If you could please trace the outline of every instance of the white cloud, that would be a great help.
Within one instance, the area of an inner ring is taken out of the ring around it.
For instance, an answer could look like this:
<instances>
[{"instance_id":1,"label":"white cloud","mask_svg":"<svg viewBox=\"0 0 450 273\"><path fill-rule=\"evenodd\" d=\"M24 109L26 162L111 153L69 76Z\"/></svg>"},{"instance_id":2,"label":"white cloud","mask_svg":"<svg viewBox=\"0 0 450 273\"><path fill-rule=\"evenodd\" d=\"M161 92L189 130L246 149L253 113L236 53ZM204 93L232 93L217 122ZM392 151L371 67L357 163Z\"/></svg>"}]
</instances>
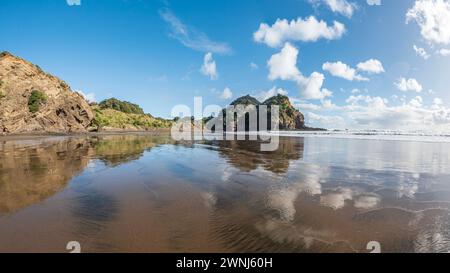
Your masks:
<instances>
[{"instance_id":1,"label":"white cloud","mask_svg":"<svg viewBox=\"0 0 450 273\"><path fill-rule=\"evenodd\" d=\"M441 44L450 44L450 0L416 0L414 6L410 9L408 11L406 15L406 22L408 23L414 21L418 24L421 30L421 34L423 38L432 43Z\"/></svg>"},{"instance_id":2,"label":"white cloud","mask_svg":"<svg viewBox=\"0 0 450 273\"><path fill-rule=\"evenodd\" d=\"M358 125L366 128L387 129L395 129L414 130L425 129L430 130L437 128L438 123L446 123L447 126L450 125L449 113L450 113L449 109L442 108L433 110L432 109L424 108L421 97L416 97L409 102L399 106L390 106L384 105L383 107L370 105L366 106L359 106L348 112L348 116Z\"/></svg>"},{"instance_id":3,"label":"white cloud","mask_svg":"<svg viewBox=\"0 0 450 273\"><path fill-rule=\"evenodd\" d=\"M418 108L422 107L423 101L422 97L418 96L416 96L416 97L410 100L409 104L410 106Z\"/></svg>"},{"instance_id":4,"label":"white cloud","mask_svg":"<svg viewBox=\"0 0 450 273\"><path fill-rule=\"evenodd\" d=\"M204 75L209 76L211 80L214 80L218 78L218 75L215 61L214 60L211 52L209 52L205 54L204 58L204 62L200 70Z\"/></svg>"},{"instance_id":5,"label":"white cloud","mask_svg":"<svg viewBox=\"0 0 450 273\"><path fill-rule=\"evenodd\" d=\"M314 4L318 4L322 3L324 4L335 13L338 13L345 16L350 18L353 14L356 8L357 8L356 4L350 2L346 0L310 0L308 1Z\"/></svg>"},{"instance_id":6,"label":"white cloud","mask_svg":"<svg viewBox=\"0 0 450 273\"><path fill-rule=\"evenodd\" d=\"M322 106L304 101L297 98L289 97L290 101L293 106L300 109L300 111L305 111L305 110L309 111L313 111L322 110Z\"/></svg>"},{"instance_id":7,"label":"white cloud","mask_svg":"<svg viewBox=\"0 0 450 273\"><path fill-rule=\"evenodd\" d=\"M229 89L231 88L226 87L220 95L220 98L225 100L230 99L232 98L233 94L231 90Z\"/></svg>"},{"instance_id":8,"label":"white cloud","mask_svg":"<svg viewBox=\"0 0 450 273\"><path fill-rule=\"evenodd\" d=\"M422 85L415 79L413 78L408 79L404 78L400 78L393 84L400 90L406 92L406 91L410 91L421 92L423 89Z\"/></svg>"},{"instance_id":9,"label":"white cloud","mask_svg":"<svg viewBox=\"0 0 450 273\"><path fill-rule=\"evenodd\" d=\"M360 71L362 71L373 74L379 74L385 72L384 68L382 64L379 60L375 59L369 59L368 61L362 62L357 65L357 69Z\"/></svg>"},{"instance_id":10,"label":"white cloud","mask_svg":"<svg viewBox=\"0 0 450 273\"><path fill-rule=\"evenodd\" d=\"M192 27L187 26L168 9L164 8L159 11L161 18L169 25L171 30L170 35L173 38L177 40L187 47L199 51L206 52L210 52L224 54L228 54L232 52L232 50L227 43L219 42L212 41L205 33L199 31Z\"/></svg>"},{"instance_id":11,"label":"white cloud","mask_svg":"<svg viewBox=\"0 0 450 273\"><path fill-rule=\"evenodd\" d=\"M83 96L85 100L87 100L89 102L96 102L96 98L95 93L89 93L85 94L84 92L78 90L74 91L76 92Z\"/></svg>"},{"instance_id":12,"label":"white cloud","mask_svg":"<svg viewBox=\"0 0 450 273\"><path fill-rule=\"evenodd\" d=\"M250 64L250 68L253 70L255 70L259 68L260 67L256 64L252 62Z\"/></svg>"},{"instance_id":13,"label":"white cloud","mask_svg":"<svg viewBox=\"0 0 450 273\"><path fill-rule=\"evenodd\" d=\"M349 109L353 109L353 107L357 106L361 106L361 102L368 105L369 107L378 108L384 108L388 102L388 100L380 97L374 97L362 95L358 95L356 96L352 95L346 99L346 103L348 103Z\"/></svg>"},{"instance_id":14,"label":"white cloud","mask_svg":"<svg viewBox=\"0 0 450 273\"><path fill-rule=\"evenodd\" d=\"M287 42L280 52L272 55L268 62L269 72L269 76L268 76L270 80L275 80L277 79L298 81L301 76L301 74L296 65L297 65L298 50L295 47L288 43Z\"/></svg>"},{"instance_id":15,"label":"white cloud","mask_svg":"<svg viewBox=\"0 0 450 273\"><path fill-rule=\"evenodd\" d=\"M438 107L431 112L432 116L432 119L435 125L440 126L442 126L448 130L450 130L450 129L448 129L450 126L450 109L441 106L439 107Z\"/></svg>"},{"instance_id":16,"label":"white cloud","mask_svg":"<svg viewBox=\"0 0 450 273\"><path fill-rule=\"evenodd\" d=\"M416 45L413 45L413 48L417 55L418 55L424 59L427 60L430 56L426 51L424 48L417 47Z\"/></svg>"},{"instance_id":17,"label":"white cloud","mask_svg":"<svg viewBox=\"0 0 450 273\"><path fill-rule=\"evenodd\" d=\"M296 99L291 98L292 104L304 112L307 119L308 125L316 127L346 129L344 128L361 129L402 130L407 131L422 130L427 132L450 133L450 108L446 108L441 98L435 98L429 105L425 105L425 101L422 97L417 96L409 100L403 98L394 100L391 102L387 99L379 96L359 95L351 95L346 100L345 104L341 106L332 104L332 107L327 108L328 102L322 99L322 104L315 104ZM309 114L310 110L315 113Z\"/></svg>"},{"instance_id":18,"label":"white cloud","mask_svg":"<svg viewBox=\"0 0 450 273\"><path fill-rule=\"evenodd\" d=\"M346 31L345 26L341 23L334 21L333 25L328 26L325 21L318 21L313 15L305 19L299 18L290 22L286 19L279 19L271 26L262 22L257 30L253 35L255 42L264 43L271 47L278 47L289 41L303 41L307 42L310 41L314 42L322 38L330 40L341 38Z\"/></svg>"},{"instance_id":19,"label":"white cloud","mask_svg":"<svg viewBox=\"0 0 450 273\"><path fill-rule=\"evenodd\" d=\"M378 60L374 59L370 59L357 65L356 69L340 61L336 62L327 62L322 65L322 69L329 72L332 76L339 77L351 81L369 81L369 79L357 73L357 71L365 72L371 74L377 74L385 72L382 63Z\"/></svg>"},{"instance_id":20,"label":"white cloud","mask_svg":"<svg viewBox=\"0 0 450 273\"><path fill-rule=\"evenodd\" d=\"M66 0L67 4L70 6L75 6L73 5L80 6L81 4L81 0Z\"/></svg>"},{"instance_id":21,"label":"white cloud","mask_svg":"<svg viewBox=\"0 0 450 273\"><path fill-rule=\"evenodd\" d=\"M373 5L380 6L381 4L381 0L367 0L367 4L371 6L375 6Z\"/></svg>"},{"instance_id":22,"label":"white cloud","mask_svg":"<svg viewBox=\"0 0 450 273\"><path fill-rule=\"evenodd\" d=\"M404 111L387 106L388 101L380 97L362 96L352 96L347 99L347 101L350 105L348 113L349 117L357 124L362 125L371 125L385 128L394 127L394 124L399 121L405 119L402 113Z\"/></svg>"},{"instance_id":23,"label":"white cloud","mask_svg":"<svg viewBox=\"0 0 450 273\"><path fill-rule=\"evenodd\" d=\"M350 67L346 64L340 61L332 63L328 62L327 62L323 64L322 68L324 71L328 71L331 75L345 79L351 81L368 81L369 79L357 74L355 69Z\"/></svg>"},{"instance_id":24,"label":"white cloud","mask_svg":"<svg viewBox=\"0 0 450 273\"><path fill-rule=\"evenodd\" d=\"M303 101L297 100L293 104L301 110L305 112L308 119L308 123L312 126L328 128L338 128L371 129L406 130L404 131L423 130L429 132L450 132L450 108L445 107L441 98L435 98L429 106L426 106L423 97L417 96L408 101L404 100L395 100L397 105L392 105L388 99L376 96L374 97L366 95L352 95L347 98L346 105L340 106L335 105L330 108L325 108L322 101L322 105L307 103ZM311 115L307 111L315 111Z\"/></svg>"},{"instance_id":25,"label":"white cloud","mask_svg":"<svg viewBox=\"0 0 450 273\"><path fill-rule=\"evenodd\" d=\"M438 52L440 55L445 56L450 56L450 49L440 49Z\"/></svg>"},{"instance_id":26,"label":"white cloud","mask_svg":"<svg viewBox=\"0 0 450 273\"><path fill-rule=\"evenodd\" d=\"M291 98L289 98L293 106L298 108L303 111L304 110L312 111L331 110L339 110L342 108L335 104L329 99L324 99L320 100L321 104L316 104L310 103L302 99L300 99L289 97Z\"/></svg>"},{"instance_id":27,"label":"white cloud","mask_svg":"<svg viewBox=\"0 0 450 273\"><path fill-rule=\"evenodd\" d=\"M339 107L337 106L330 100L327 100L325 99L321 101L322 103L322 107L325 109L336 109Z\"/></svg>"},{"instance_id":28,"label":"white cloud","mask_svg":"<svg viewBox=\"0 0 450 273\"><path fill-rule=\"evenodd\" d=\"M289 92L281 88L272 87L270 90L261 92L255 96L260 102L263 102L269 98L275 96L279 94L282 95L287 96Z\"/></svg>"},{"instance_id":29,"label":"white cloud","mask_svg":"<svg viewBox=\"0 0 450 273\"><path fill-rule=\"evenodd\" d=\"M300 94L302 98L307 99L316 99L321 100L327 97L331 97L333 93L329 90L325 88L322 88L325 78L323 74L317 72L313 72L308 78L304 78L299 82L300 88Z\"/></svg>"},{"instance_id":30,"label":"white cloud","mask_svg":"<svg viewBox=\"0 0 450 273\"><path fill-rule=\"evenodd\" d=\"M440 98L434 98L433 103L435 105L442 105L443 104L443 100Z\"/></svg>"},{"instance_id":31,"label":"white cloud","mask_svg":"<svg viewBox=\"0 0 450 273\"><path fill-rule=\"evenodd\" d=\"M322 99L332 95L332 92L326 89L321 89L325 78L323 74L316 72L314 72L308 77L303 76L297 66L298 49L288 43L286 43L279 53L272 55L268 62L269 72L268 78L271 80L277 80L275 79L294 81L298 84L302 98L307 99Z\"/></svg>"},{"instance_id":32,"label":"white cloud","mask_svg":"<svg viewBox=\"0 0 450 273\"><path fill-rule=\"evenodd\" d=\"M310 112L307 113L308 123L312 123L319 127L328 128L339 128L343 126L345 121L342 117L334 115L333 116L321 115Z\"/></svg>"},{"instance_id":33,"label":"white cloud","mask_svg":"<svg viewBox=\"0 0 450 273\"><path fill-rule=\"evenodd\" d=\"M409 101L397 106L389 106L387 100L380 97L373 97L368 96L361 98L353 98L349 97L348 102L353 103L345 108L347 112L345 114L358 126L363 126L364 128L381 129L425 130L429 131L434 130L450 131L450 109L444 107L440 98L435 99L430 107L425 107L422 97L417 96Z\"/></svg>"}]
</instances>

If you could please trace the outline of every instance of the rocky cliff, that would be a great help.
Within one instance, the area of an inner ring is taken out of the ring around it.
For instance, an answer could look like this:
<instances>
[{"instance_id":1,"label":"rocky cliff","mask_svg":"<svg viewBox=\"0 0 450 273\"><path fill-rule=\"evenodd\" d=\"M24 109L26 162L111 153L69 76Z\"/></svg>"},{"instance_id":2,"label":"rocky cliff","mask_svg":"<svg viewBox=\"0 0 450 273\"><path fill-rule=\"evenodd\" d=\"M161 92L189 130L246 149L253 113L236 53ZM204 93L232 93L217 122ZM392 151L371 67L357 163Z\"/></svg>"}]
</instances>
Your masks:
<instances>
[{"instance_id":1,"label":"rocky cliff","mask_svg":"<svg viewBox=\"0 0 450 273\"><path fill-rule=\"evenodd\" d=\"M279 130L306 130L311 129L305 126L304 115L298 110L293 107L287 96L280 95L274 96L261 103L256 98L246 95L235 100L230 104L234 106L239 105L254 105L258 109L260 105L267 105L268 107L267 119L270 120L271 119L270 106L275 105L279 106ZM248 123L248 114L246 114L246 128L249 128ZM268 120L268 125L270 130L270 123ZM226 116L224 109L223 115ZM225 117L223 122L225 123ZM225 124L224 128L225 131Z\"/></svg>"},{"instance_id":2,"label":"rocky cliff","mask_svg":"<svg viewBox=\"0 0 450 273\"><path fill-rule=\"evenodd\" d=\"M270 98L263 102L262 104L268 106L268 111L270 111L270 106L275 105L279 105L279 120L280 122L279 129L284 130L297 130L306 129L305 124L304 115L298 110L293 107L287 96L282 95L278 95Z\"/></svg>"},{"instance_id":3,"label":"rocky cliff","mask_svg":"<svg viewBox=\"0 0 450 273\"><path fill-rule=\"evenodd\" d=\"M247 95L238 98L231 103L229 104L234 106L239 105L243 105L247 106L249 105L253 105L257 106L261 104L257 99L249 95Z\"/></svg>"},{"instance_id":4,"label":"rocky cliff","mask_svg":"<svg viewBox=\"0 0 450 273\"><path fill-rule=\"evenodd\" d=\"M31 63L4 51L0 56L0 134L39 133L62 133L85 132L94 119L94 115L89 105L81 95L72 91L66 83L58 78L47 73L37 66Z\"/></svg>"}]
</instances>

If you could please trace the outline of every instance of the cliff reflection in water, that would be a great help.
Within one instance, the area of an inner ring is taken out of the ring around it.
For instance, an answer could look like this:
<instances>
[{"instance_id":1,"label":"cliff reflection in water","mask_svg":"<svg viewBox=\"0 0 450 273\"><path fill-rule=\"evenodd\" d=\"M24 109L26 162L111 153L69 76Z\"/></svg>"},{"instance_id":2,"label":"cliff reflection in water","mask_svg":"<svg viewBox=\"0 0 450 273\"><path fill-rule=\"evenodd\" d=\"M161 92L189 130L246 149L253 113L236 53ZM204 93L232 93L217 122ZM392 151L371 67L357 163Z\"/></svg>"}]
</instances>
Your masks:
<instances>
[{"instance_id":1,"label":"cliff reflection in water","mask_svg":"<svg viewBox=\"0 0 450 273\"><path fill-rule=\"evenodd\" d=\"M91 144L94 148L96 157L100 159L109 166L113 167L130 161L139 159L144 153L144 151L148 151L152 148L162 144L170 143L170 141L167 137L159 136L151 136L151 137L140 135L109 135L111 136L106 136L91 138Z\"/></svg>"},{"instance_id":2,"label":"cliff reflection in water","mask_svg":"<svg viewBox=\"0 0 450 273\"><path fill-rule=\"evenodd\" d=\"M302 138L294 138L282 137L277 150L270 152L261 152L261 143L257 141L212 141L207 144L218 148L219 153L232 165L242 171L250 171L261 167L266 170L279 174L283 174L288 170L290 161L300 160L303 156L304 144Z\"/></svg>"},{"instance_id":3,"label":"cliff reflection in water","mask_svg":"<svg viewBox=\"0 0 450 273\"><path fill-rule=\"evenodd\" d=\"M0 144L0 251L32 252L39 251L64 252L66 242L76 240L80 242L84 252L237 252L367 252L366 245L368 241L379 241L384 252L445 252L450 250L450 171L447 165L450 161L449 144L371 141L282 137L278 151L260 152L260 143L253 141L215 141L175 142L167 135L153 136L142 134L73 137L38 138L31 140L4 140Z\"/></svg>"},{"instance_id":4,"label":"cliff reflection in water","mask_svg":"<svg viewBox=\"0 0 450 273\"><path fill-rule=\"evenodd\" d=\"M81 172L86 166L92 153L91 147L86 139L65 139L63 140L26 141L10 142L7 141L0 143L0 214L13 212L17 210L41 201L63 189L67 184L71 178Z\"/></svg>"},{"instance_id":5,"label":"cliff reflection in water","mask_svg":"<svg viewBox=\"0 0 450 273\"><path fill-rule=\"evenodd\" d=\"M138 159L143 155L144 151L163 143L167 143L167 138L155 137L150 138L137 135L125 135L111 136L85 137L58 137L46 139L39 139L15 141L6 141L0 142L0 214L9 213L41 201L64 189L72 178L82 172L87 166L90 159L97 158L109 166L114 166Z\"/></svg>"}]
</instances>

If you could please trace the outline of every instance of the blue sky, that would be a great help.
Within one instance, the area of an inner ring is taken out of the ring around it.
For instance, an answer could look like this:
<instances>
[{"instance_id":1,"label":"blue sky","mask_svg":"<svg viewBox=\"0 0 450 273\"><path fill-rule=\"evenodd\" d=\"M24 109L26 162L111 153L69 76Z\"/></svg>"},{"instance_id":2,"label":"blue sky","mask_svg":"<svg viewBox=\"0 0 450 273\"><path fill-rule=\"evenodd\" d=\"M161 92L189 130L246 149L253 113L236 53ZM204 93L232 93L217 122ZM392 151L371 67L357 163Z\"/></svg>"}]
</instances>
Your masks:
<instances>
[{"instance_id":1,"label":"blue sky","mask_svg":"<svg viewBox=\"0 0 450 273\"><path fill-rule=\"evenodd\" d=\"M169 117L172 107L178 104L193 105L193 96L202 96L205 104L225 105L241 95L251 94L261 99L277 92L288 94L294 104L305 114L309 125L331 128L419 129L448 130L450 122L449 100L450 42L450 0L403 0L399 1L351 0L290 0L280 1L258 0L237 1L89 0L81 0L79 5L69 5L73 0L0 0L0 50L7 50L38 65L68 82L73 89L81 91L99 101L106 98L115 97L140 104L145 111L158 116ZM379 2L374 5L367 2Z\"/></svg>"}]
</instances>

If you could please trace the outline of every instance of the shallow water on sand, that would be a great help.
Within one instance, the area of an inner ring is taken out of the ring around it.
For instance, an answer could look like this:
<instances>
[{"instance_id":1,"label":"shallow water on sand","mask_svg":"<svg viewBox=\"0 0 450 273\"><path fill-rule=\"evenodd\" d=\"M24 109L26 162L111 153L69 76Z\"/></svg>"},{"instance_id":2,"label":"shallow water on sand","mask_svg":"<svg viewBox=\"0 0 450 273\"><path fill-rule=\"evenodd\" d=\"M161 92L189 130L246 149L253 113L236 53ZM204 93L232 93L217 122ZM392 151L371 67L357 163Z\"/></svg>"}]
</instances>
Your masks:
<instances>
[{"instance_id":1,"label":"shallow water on sand","mask_svg":"<svg viewBox=\"0 0 450 273\"><path fill-rule=\"evenodd\" d=\"M138 134L72 137L53 137L24 140L0 140L0 252L67 252L66 245L68 241L79 241L83 252L368 252L366 246L369 241L379 241L382 252L450 252L450 143L434 143L407 141L388 141L303 137L282 137L278 151L259 152L260 144L254 141L223 141L175 142L168 136L153 136Z\"/></svg>"}]
</instances>

